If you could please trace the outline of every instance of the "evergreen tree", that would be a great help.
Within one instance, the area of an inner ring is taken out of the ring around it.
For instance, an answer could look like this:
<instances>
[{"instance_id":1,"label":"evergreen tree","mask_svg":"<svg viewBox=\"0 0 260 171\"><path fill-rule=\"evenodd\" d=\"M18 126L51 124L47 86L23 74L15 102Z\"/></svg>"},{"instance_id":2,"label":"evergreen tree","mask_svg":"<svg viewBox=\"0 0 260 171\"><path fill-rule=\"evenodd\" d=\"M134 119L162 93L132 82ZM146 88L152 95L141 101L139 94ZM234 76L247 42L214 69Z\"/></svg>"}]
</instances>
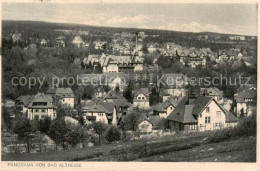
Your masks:
<instances>
[{"instance_id":1,"label":"evergreen tree","mask_svg":"<svg viewBox=\"0 0 260 171\"><path fill-rule=\"evenodd\" d=\"M33 131L33 129L32 124L31 124L29 119L26 117L19 116L15 119L14 126L14 130L13 128L14 134L15 132L18 136L18 139L24 141L27 145L27 152L30 153L30 148L31 144L30 141L31 141L30 139L32 135Z\"/></svg>"},{"instance_id":2,"label":"evergreen tree","mask_svg":"<svg viewBox=\"0 0 260 171\"><path fill-rule=\"evenodd\" d=\"M121 136L120 133L119 129L117 127L113 126L108 130L108 131L105 138L106 138L106 140L110 143L114 141L119 141Z\"/></svg>"},{"instance_id":3,"label":"evergreen tree","mask_svg":"<svg viewBox=\"0 0 260 171\"><path fill-rule=\"evenodd\" d=\"M67 148L66 147L66 134L67 134L69 130L65 121L64 118L57 118L59 119L55 119L52 123L50 127L49 133L48 134L53 141L55 142L56 146L56 151L58 145L62 145L63 149Z\"/></svg>"}]
</instances>

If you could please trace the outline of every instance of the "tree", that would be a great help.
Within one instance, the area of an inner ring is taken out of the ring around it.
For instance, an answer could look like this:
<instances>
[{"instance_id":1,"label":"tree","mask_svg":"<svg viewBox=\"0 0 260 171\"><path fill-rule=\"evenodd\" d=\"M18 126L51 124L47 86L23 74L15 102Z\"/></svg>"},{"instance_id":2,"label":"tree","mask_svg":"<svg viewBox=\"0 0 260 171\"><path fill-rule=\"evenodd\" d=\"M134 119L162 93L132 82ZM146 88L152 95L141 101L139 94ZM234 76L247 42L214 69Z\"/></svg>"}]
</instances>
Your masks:
<instances>
[{"instance_id":1,"label":"tree","mask_svg":"<svg viewBox=\"0 0 260 171\"><path fill-rule=\"evenodd\" d=\"M10 116L10 113L5 106L2 106L2 121L6 127L8 131L10 128L11 130L12 124L12 120Z\"/></svg>"},{"instance_id":2,"label":"tree","mask_svg":"<svg viewBox=\"0 0 260 171\"><path fill-rule=\"evenodd\" d=\"M127 101L131 103L133 98L132 95L133 97L132 93L133 89L133 85L131 80L130 80L128 85L126 89L123 94L124 96L127 100Z\"/></svg>"},{"instance_id":3,"label":"tree","mask_svg":"<svg viewBox=\"0 0 260 171\"><path fill-rule=\"evenodd\" d=\"M245 115L244 109L243 107L240 111L240 116L242 119Z\"/></svg>"},{"instance_id":4,"label":"tree","mask_svg":"<svg viewBox=\"0 0 260 171\"><path fill-rule=\"evenodd\" d=\"M93 124L93 128L96 134L98 134L99 138L99 143L101 146L101 136L104 134L107 129L107 125L103 124L105 123L98 122L94 122Z\"/></svg>"},{"instance_id":5,"label":"tree","mask_svg":"<svg viewBox=\"0 0 260 171\"><path fill-rule=\"evenodd\" d=\"M149 101L150 105L154 105L160 102L160 96L159 92L158 92L156 87L153 87L152 89L152 93L150 94Z\"/></svg>"},{"instance_id":6,"label":"tree","mask_svg":"<svg viewBox=\"0 0 260 171\"><path fill-rule=\"evenodd\" d=\"M124 121L126 128L134 131L137 131L139 121L141 117L142 116L138 113L136 112L132 112L134 113L127 114L125 118L124 117Z\"/></svg>"},{"instance_id":7,"label":"tree","mask_svg":"<svg viewBox=\"0 0 260 171\"><path fill-rule=\"evenodd\" d=\"M84 127L80 125L76 125L70 124L68 126L69 130L67 134L66 135L66 142L71 145L72 148L75 148L77 144L82 143L84 143L88 136L87 129Z\"/></svg>"},{"instance_id":8,"label":"tree","mask_svg":"<svg viewBox=\"0 0 260 171\"><path fill-rule=\"evenodd\" d=\"M115 92L118 93L119 93L120 89L118 83L115 88Z\"/></svg>"},{"instance_id":9,"label":"tree","mask_svg":"<svg viewBox=\"0 0 260 171\"><path fill-rule=\"evenodd\" d=\"M38 130L42 133L48 134L47 133L49 132L50 128L52 122L50 117L45 117L44 119L39 121L39 123Z\"/></svg>"},{"instance_id":10,"label":"tree","mask_svg":"<svg viewBox=\"0 0 260 171\"><path fill-rule=\"evenodd\" d=\"M14 126L14 130L13 128L14 134L15 132L18 136L18 139L23 141L26 142L27 146L27 152L30 153L30 139L32 135L33 129L32 125L31 125L30 121L27 117L19 116L15 119Z\"/></svg>"},{"instance_id":11,"label":"tree","mask_svg":"<svg viewBox=\"0 0 260 171\"><path fill-rule=\"evenodd\" d=\"M66 142L66 134L67 134L69 130L65 121L64 118L57 118L59 119L55 119L52 123L50 127L49 133L48 134L53 141L55 142L56 146L56 151L57 149L57 145L62 145L63 149L64 149L67 147L65 146Z\"/></svg>"},{"instance_id":12,"label":"tree","mask_svg":"<svg viewBox=\"0 0 260 171\"><path fill-rule=\"evenodd\" d=\"M82 114L80 114L78 119L79 123L83 126L85 125L85 121Z\"/></svg>"},{"instance_id":13,"label":"tree","mask_svg":"<svg viewBox=\"0 0 260 171\"><path fill-rule=\"evenodd\" d=\"M106 138L106 140L110 143L114 141L119 141L120 139L120 134L121 134L118 128L114 126L112 126L108 131L105 138Z\"/></svg>"}]
</instances>

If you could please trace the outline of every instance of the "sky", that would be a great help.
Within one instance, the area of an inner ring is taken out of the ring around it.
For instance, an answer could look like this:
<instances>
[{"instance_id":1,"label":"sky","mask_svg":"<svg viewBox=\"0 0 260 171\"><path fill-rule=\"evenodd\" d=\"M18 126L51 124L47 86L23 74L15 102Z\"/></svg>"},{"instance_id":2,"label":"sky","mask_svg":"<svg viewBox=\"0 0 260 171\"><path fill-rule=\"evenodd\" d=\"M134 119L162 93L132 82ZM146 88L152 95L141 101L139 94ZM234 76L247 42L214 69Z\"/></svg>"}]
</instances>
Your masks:
<instances>
[{"instance_id":1,"label":"sky","mask_svg":"<svg viewBox=\"0 0 260 171\"><path fill-rule=\"evenodd\" d=\"M236 34L256 36L257 34L257 4L172 4L143 4L102 3L65 3L67 4L59 3L4 3L2 6L2 20L25 20L40 21L64 23L74 23L98 26L125 27L137 28L158 29L189 32L203 32L205 31L221 33Z\"/></svg>"}]
</instances>

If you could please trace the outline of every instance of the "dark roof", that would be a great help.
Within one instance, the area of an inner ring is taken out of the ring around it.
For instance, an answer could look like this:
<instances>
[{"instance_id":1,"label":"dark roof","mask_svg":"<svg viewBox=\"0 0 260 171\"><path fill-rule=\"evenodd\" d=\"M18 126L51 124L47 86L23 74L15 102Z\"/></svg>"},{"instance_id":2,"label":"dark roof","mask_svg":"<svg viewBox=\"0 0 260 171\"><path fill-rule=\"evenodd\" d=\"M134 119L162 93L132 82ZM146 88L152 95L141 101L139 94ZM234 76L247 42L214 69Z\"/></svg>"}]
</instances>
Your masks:
<instances>
[{"instance_id":1,"label":"dark roof","mask_svg":"<svg viewBox=\"0 0 260 171\"><path fill-rule=\"evenodd\" d=\"M196 98L196 100L191 104L194 105L193 112L192 114L197 116L202 112L209 102L213 99L212 97L200 96Z\"/></svg>"},{"instance_id":2,"label":"dark roof","mask_svg":"<svg viewBox=\"0 0 260 171\"><path fill-rule=\"evenodd\" d=\"M158 103L154 108L155 111L167 111L167 108L171 105L175 107L176 107L178 103L179 103L181 99L170 97L172 98L170 98L165 101L161 103Z\"/></svg>"},{"instance_id":3,"label":"dark roof","mask_svg":"<svg viewBox=\"0 0 260 171\"><path fill-rule=\"evenodd\" d=\"M16 102L17 100L20 104L21 102L26 108L32 100L34 96L33 95L29 96L30 95L26 95L24 96L18 96L20 97L16 98Z\"/></svg>"},{"instance_id":4,"label":"dark roof","mask_svg":"<svg viewBox=\"0 0 260 171\"><path fill-rule=\"evenodd\" d=\"M167 118L169 120L170 120L183 123L193 123L197 122L197 121L192 114L192 113L194 106L195 105L186 105L187 101L188 101L188 97L186 95L179 103L175 109L173 111Z\"/></svg>"},{"instance_id":5,"label":"dark roof","mask_svg":"<svg viewBox=\"0 0 260 171\"><path fill-rule=\"evenodd\" d=\"M53 101L51 96L50 95L46 95L43 93L37 93L31 101L28 106L28 108L55 108L55 107L52 103ZM38 102L38 104L41 102L48 103L45 105L33 105L36 103Z\"/></svg>"},{"instance_id":6,"label":"dark roof","mask_svg":"<svg viewBox=\"0 0 260 171\"><path fill-rule=\"evenodd\" d=\"M209 88L200 88L200 94L203 95L204 94L210 96L220 96L222 99L223 95L223 91L221 91L217 88L215 87L211 87Z\"/></svg>"},{"instance_id":7,"label":"dark roof","mask_svg":"<svg viewBox=\"0 0 260 171\"><path fill-rule=\"evenodd\" d=\"M256 98L257 92L255 89L248 89L250 90L245 90L241 92L238 94L237 94L236 98L236 102L238 103L242 103L246 102L245 99L252 99L254 100L250 102L256 102Z\"/></svg>"},{"instance_id":8,"label":"dark roof","mask_svg":"<svg viewBox=\"0 0 260 171\"><path fill-rule=\"evenodd\" d=\"M73 98L74 96L74 94L71 88L50 88L47 92L47 94L51 94L57 97L63 98L68 97L69 97Z\"/></svg>"},{"instance_id":9,"label":"dark roof","mask_svg":"<svg viewBox=\"0 0 260 171\"><path fill-rule=\"evenodd\" d=\"M193 102L188 105L187 102L188 102L188 98L186 95L179 103L177 106L166 119L170 120L183 123L192 123L197 122L197 117L205 108L209 103L213 100L225 114L226 116L226 121L227 123L232 122L237 122L237 118L229 112L223 107L216 102L214 98L210 97L200 96L196 98Z\"/></svg>"},{"instance_id":10,"label":"dark roof","mask_svg":"<svg viewBox=\"0 0 260 171\"><path fill-rule=\"evenodd\" d=\"M103 99L103 100L110 99L126 99L118 93L116 93L116 92L111 90L111 91L108 92Z\"/></svg>"},{"instance_id":11,"label":"dark roof","mask_svg":"<svg viewBox=\"0 0 260 171\"><path fill-rule=\"evenodd\" d=\"M102 105L100 102L95 101L91 101L87 103L82 107L83 112L84 111L90 112L103 113L113 113L113 110L108 110L110 109L109 105L106 105L106 108L103 103Z\"/></svg>"}]
</instances>

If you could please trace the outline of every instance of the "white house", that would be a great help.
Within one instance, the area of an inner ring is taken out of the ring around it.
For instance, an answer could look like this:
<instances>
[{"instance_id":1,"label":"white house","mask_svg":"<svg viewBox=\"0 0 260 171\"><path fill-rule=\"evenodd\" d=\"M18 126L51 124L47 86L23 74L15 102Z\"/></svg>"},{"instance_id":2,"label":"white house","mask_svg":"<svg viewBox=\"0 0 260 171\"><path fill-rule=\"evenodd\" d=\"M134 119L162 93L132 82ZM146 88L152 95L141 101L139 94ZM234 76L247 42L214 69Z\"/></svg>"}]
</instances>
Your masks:
<instances>
[{"instance_id":1,"label":"white house","mask_svg":"<svg viewBox=\"0 0 260 171\"><path fill-rule=\"evenodd\" d=\"M138 90L134 93L133 105L143 109L145 109L149 108L150 104L149 103L149 93L148 88L142 88Z\"/></svg>"},{"instance_id":2,"label":"white house","mask_svg":"<svg viewBox=\"0 0 260 171\"><path fill-rule=\"evenodd\" d=\"M181 100L177 106L173 111L167 118L169 122L169 126L175 130L188 131L201 131L221 129L226 127L235 126L237 125L237 118L233 115L227 111L212 97L200 96L196 98L189 98L186 96Z\"/></svg>"},{"instance_id":3,"label":"white house","mask_svg":"<svg viewBox=\"0 0 260 171\"><path fill-rule=\"evenodd\" d=\"M154 114L155 115L159 115L160 118L167 118L171 112L175 109L177 105L180 100L181 99L171 97L171 98L168 99L162 103L158 103L154 108L153 110Z\"/></svg>"},{"instance_id":4,"label":"white house","mask_svg":"<svg viewBox=\"0 0 260 171\"><path fill-rule=\"evenodd\" d=\"M235 98L234 96L236 106L235 109L236 114L237 112L237 116L241 116L241 114L245 116L249 116L254 112L256 112L256 107L257 93L256 89L246 89L248 90L244 90L237 94L235 94Z\"/></svg>"},{"instance_id":5,"label":"white house","mask_svg":"<svg viewBox=\"0 0 260 171\"><path fill-rule=\"evenodd\" d=\"M109 102L91 101L87 103L82 107L82 112L86 121L87 125L88 123L97 122L101 122L107 124L116 125L117 123L117 114L116 107L113 103Z\"/></svg>"},{"instance_id":6,"label":"white house","mask_svg":"<svg viewBox=\"0 0 260 171\"><path fill-rule=\"evenodd\" d=\"M47 45L47 41L44 39L42 39L40 43L42 47L43 46L46 46Z\"/></svg>"},{"instance_id":7,"label":"white house","mask_svg":"<svg viewBox=\"0 0 260 171\"><path fill-rule=\"evenodd\" d=\"M21 107L21 111L23 114L27 114L28 112L28 106L30 102L31 102L34 97L34 96L25 95L23 96L19 96L18 99L17 97L15 101L16 105Z\"/></svg>"},{"instance_id":8,"label":"white house","mask_svg":"<svg viewBox=\"0 0 260 171\"><path fill-rule=\"evenodd\" d=\"M75 36L72 42L73 45L77 47L79 47L83 46L84 42L80 36L76 36L76 38Z\"/></svg>"},{"instance_id":9,"label":"white house","mask_svg":"<svg viewBox=\"0 0 260 171\"><path fill-rule=\"evenodd\" d=\"M74 96L74 94L71 88L52 88L48 90L47 93L48 94L52 95L52 96L56 103L57 101L61 106L66 107L74 108L75 101Z\"/></svg>"},{"instance_id":10,"label":"white house","mask_svg":"<svg viewBox=\"0 0 260 171\"><path fill-rule=\"evenodd\" d=\"M51 117L49 118L54 119L57 117L56 112L56 108L53 104L53 101L51 96L50 95L46 95L43 93L37 93L31 101L28 106L28 113L27 117L32 120L32 119L36 118L40 119L44 119L46 117Z\"/></svg>"},{"instance_id":11,"label":"white house","mask_svg":"<svg viewBox=\"0 0 260 171\"><path fill-rule=\"evenodd\" d=\"M149 53L153 53L156 52L157 48L157 44L150 44L147 49Z\"/></svg>"},{"instance_id":12,"label":"white house","mask_svg":"<svg viewBox=\"0 0 260 171\"><path fill-rule=\"evenodd\" d=\"M142 121L138 124L138 128L139 132L144 133L148 133L152 132L153 126L153 124L147 119L146 119Z\"/></svg>"}]
</instances>

